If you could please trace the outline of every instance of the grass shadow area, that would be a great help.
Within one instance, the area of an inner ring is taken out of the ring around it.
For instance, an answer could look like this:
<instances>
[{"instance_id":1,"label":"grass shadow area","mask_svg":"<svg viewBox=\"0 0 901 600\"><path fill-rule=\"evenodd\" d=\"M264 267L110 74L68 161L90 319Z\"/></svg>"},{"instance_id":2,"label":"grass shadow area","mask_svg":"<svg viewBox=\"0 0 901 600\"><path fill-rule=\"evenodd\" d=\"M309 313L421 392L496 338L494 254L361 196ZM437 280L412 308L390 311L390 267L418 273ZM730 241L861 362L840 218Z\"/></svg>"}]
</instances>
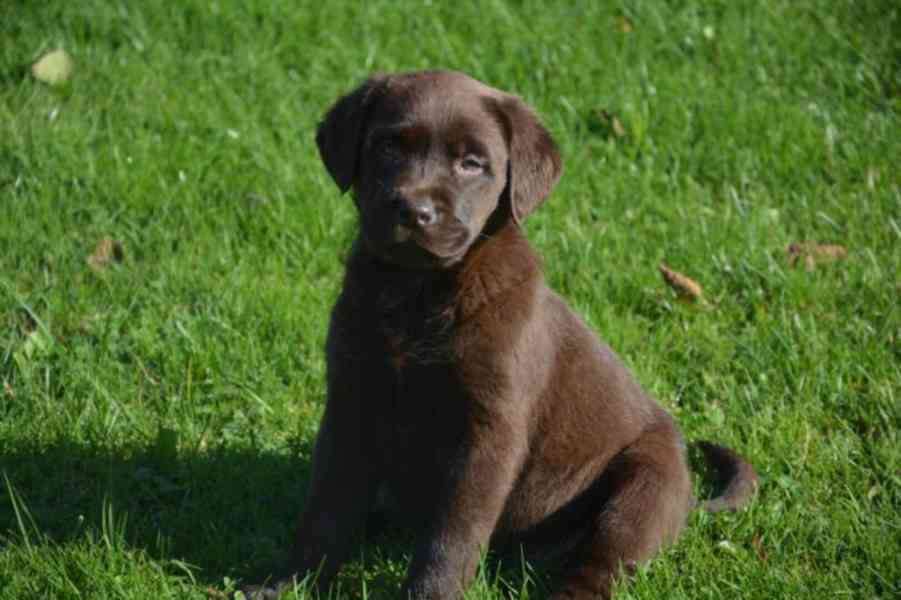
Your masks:
<instances>
[{"instance_id":1,"label":"grass shadow area","mask_svg":"<svg viewBox=\"0 0 901 600\"><path fill-rule=\"evenodd\" d=\"M85 535L102 538L108 535L109 521L116 524L127 546L141 550L154 559L180 561L190 566L198 582L214 584L226 578L247 579L276 568L288 543L308 484L310 447L303 445L284 453L250 447L219 447L186 452L167 445L165 433L151 447L104 450L65 441L28 448L0 449L0 470L9 483L0 498L0 532L10 532L20 543L60 545L77 544ZM17 516L16 498L21 502Z\"/></svg>"},{"instance_id":2,"label":"grass shadow area","mask_svg":"<svg viewBox=\"0 0 901 600\"><path fill-rule=\"evenodd\" d=\"M182 577L188 567L192 585L206 588L211 595L224 597L224 581L255 582L280 571L309 482L311 446L303 442L285 453L252 447L218 447L194 451L176 450L164 430L153 445L109 450L90 447L67 440L25 448L0 449L0 472L6 480L0 499L0 548L32 547L61 564L60 548L118 546L112 555L139 557L171 577ZM415 539L412 530L395 528L391 522L376 520L339 576L337 596L356 598L364 588L369 598L394 598L402 584ZM549 591L550 579L514 556L489 556L483 561L473 588L508 598L520 597L526 588L533 597L543 598ZM109 559L101 553L90 559L99 562ZM37 564L30 570L41 571Z\"/></svg>"}]
</instances>

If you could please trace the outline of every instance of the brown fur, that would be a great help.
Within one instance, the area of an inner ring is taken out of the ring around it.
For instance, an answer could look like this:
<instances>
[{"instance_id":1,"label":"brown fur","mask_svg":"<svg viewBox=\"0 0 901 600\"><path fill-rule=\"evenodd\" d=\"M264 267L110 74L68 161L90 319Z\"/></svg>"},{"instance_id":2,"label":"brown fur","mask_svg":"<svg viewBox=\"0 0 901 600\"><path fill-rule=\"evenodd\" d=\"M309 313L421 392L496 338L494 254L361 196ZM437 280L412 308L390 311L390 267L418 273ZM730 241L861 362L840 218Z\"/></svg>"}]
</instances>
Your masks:
<instances>
[{"instance_id":1,"label":"brown fur","mask_svg":"<svg viewBox=\"0 0 901 600\"><path fill-rule=\"evenodd\" d=\"M458 73L433 71L374 77L335 104L319 128L317 140L324 163L341 190L352 189L360 215L360 233L348 260L343 289L333 312L327 345L328 399L315 449L310 492L300 520L288 578L270 588L248 588L248 592L271 598L290 578L319 570L319 586L327 586L350 551L354 535L375 505L391 498L395 512L416 528L419 538L403 593L405 599L460 599L485 547L524 548L529 556L562 555L566 566L555 600L608 598L616 575L651 556L680 533L693 502L683 443L674 420L640 388L623 364L544 283L540 262L524 236L519 224L544 201L562 173L557 146L524 102ZM708 509L734 508L745 501L757 484L753 469L732 451L708 443L704 448L719 471L730 476L726 494Z\"/></svg>"}]
</instances>

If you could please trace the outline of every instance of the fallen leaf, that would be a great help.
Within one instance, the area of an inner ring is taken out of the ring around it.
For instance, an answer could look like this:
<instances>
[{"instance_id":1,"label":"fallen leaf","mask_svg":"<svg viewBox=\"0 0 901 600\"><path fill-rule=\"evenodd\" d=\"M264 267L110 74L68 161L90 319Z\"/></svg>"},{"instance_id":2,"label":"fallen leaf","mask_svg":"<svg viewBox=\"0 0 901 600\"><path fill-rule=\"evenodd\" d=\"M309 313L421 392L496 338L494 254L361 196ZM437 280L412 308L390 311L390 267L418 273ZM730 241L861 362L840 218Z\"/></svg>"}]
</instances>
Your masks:
<instances>
[{"instance_id":1,"label":"fallen leaf","mask_svg":"<svg viewBox=\"0 0 901 600\"><path fill-rule=\"evenodd\" d=\"M108 238L103 238L98 243L93 253L87 259L89 266L94 270L98 272L102 271L112 263L120 263L124 258L124 250L123 245L119 241Z\"/></svg>"},{"instance_id":2,"label":"fallen leaf","mask_svg":"<svg viewBox=\"0 0 901 600\"><path fill-rule=\"evenodd\" d=\"M617 21L617 25L620 32L625 33L630 33L634 30L634 26L632 22L628 17L622 16Z\"/></svg>"},{"instance_id":3,"label":"fallen leaf","mask_svg":"<svg viewBox=\"0 0 901 600\"><path fill-rule=\"evenodd\" d=\"M599 114L601 120L603 124L607 125L617 138L625 137L627 133L623 125L616 115L605 109L602 109Z\"/></svg>"},{"instance_id":4,"label":"fallen leaf","mask_svg":"<svg viewBox=\"0 0 901 600\"><path fill-rule=\"evenodd\" d=\"M803 260L806 271L812 271L817 264L832 262L845 258L847 255L847 249L843 246L835 244L821 244L817 242L806 241L789 244L786 248L787 259L790 266L795 267Z\"/></svg>"},{"instance_id":5,"label":"fallen leaf","mask_svg":"<svg viewBox=\"0 0 901 600\"><path fill-rule=\"evenodd\" d=\"M14 390L10 384L9 385L8 381L4 380L3 385L4 392L9 396L14 399L16 398L16 395Z\"/></svg>"},{"instance_id":6,"label":"fallen leaf","mask_svg":"<svg viewBox=\"0 0 901 600\"><path fill-rule=\"evenodd\" d=\"M758 531L758 533L755 533L752 539L752 544L759 559L763 562L767 561L768 556L763 546L762 538Z\"/></svg>"},{"instance_id":7,"label":"fallen leaf","mask_svg":"<svg viewBox=\"0 0 901 600\"><path fill-rule=\"evenodd\" d=\"M32 65L31 70L33 76L40 81L52 85L62 83L68 80L74 70L74 61L66 51L61 49L57 49L46 53Z\"/></svg>"},{"instance_id":8,"label":"fallen leaf","mask_svg":"<svg viewBox=\"0 0 901 600\"><path fill-rule=\"evenodd\" d=\"M208 598L215 599L220 599L224 600L228 598L228 594L220 590L218 590L210 586L208 586L206 590L206 594Z\"/></svg>"},{"instance_id":9,"label":"fallen leaf","mask_svg":"<svg viewBox=\"0 0 901 600\"><path fill-rule=\"evenodd\" d=\"M588 117L588 125L592 133L605 137L608 141L612 141L626 137L628 132L622 122L617 115L607 109L594 109Z\"/></svg>"},{"instance_id":10,"label":"fallen leaf","mask_svg":"<svg viewBox=\"0 0 901 600\"><path fill-rule=\"evenodd\" d=\"M697 300L702 296L703 292L702 287L695 281L683 274L671 269L665 264L661 262L659 269L665 282L682 297L692 300Z\"/></svg>"}]
</instances>

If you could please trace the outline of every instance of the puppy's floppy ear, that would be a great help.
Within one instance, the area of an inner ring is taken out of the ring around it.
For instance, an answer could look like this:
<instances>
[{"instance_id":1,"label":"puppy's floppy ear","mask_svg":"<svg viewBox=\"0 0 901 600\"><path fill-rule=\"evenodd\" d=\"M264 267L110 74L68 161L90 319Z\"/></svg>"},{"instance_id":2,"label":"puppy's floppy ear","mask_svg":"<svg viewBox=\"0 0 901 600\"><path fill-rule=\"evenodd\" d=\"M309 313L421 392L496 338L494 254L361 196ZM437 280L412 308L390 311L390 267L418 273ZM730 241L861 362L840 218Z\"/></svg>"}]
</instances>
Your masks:
<instances>
[{"instance_id":1,"label":"puppy's floppy ear","mask_svg":"<svg viewBox=\"0 0 901 600\"><path fill-rule=\"evenodd\" d=\"M322 161L341 191L346 192L353 184L356 178L361 146L364 137L367 115L374 99L387 81L387 75L374 75L353 91L342 97L332 106L318 126L316 140Z\"/></svg>"},{"instance_id":2,"label":"puppy's floppy ear","mask_svg":"<svg viewBox=\"0 0 901 600\"><path fill-rule=\"evenodd\" d=\"M524 101L515 96L505 94L493 102L506 135L509 151L508 188L511 216L518 225L544 201L558 181L563 171L562 160L555 143L534 112Z\"/></svg>"}]
</instances>

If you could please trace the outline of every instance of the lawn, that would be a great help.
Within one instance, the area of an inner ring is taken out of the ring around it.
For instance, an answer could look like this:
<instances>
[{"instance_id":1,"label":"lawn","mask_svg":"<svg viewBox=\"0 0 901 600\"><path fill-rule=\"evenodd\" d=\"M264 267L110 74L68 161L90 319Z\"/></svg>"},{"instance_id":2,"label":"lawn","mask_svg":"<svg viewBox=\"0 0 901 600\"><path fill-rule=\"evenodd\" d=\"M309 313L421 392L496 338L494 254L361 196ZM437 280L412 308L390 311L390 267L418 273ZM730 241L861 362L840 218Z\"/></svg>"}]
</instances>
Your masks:
<instances>
[{"instance_id":1,"label":"lawn","mask_svg":"<svg viewBox=\"0 0 901 600\"><path fill-rule=\"evenodd\" d=\"M372 72L444 67L463 71L532 103L560 145L567 172L549 201L527 224L528 236L544 257L547 279L627 361L640 381L677 417L689 439L715 439L742 451L760 471L761 490L749 509L731 515L694 514L686 534L620 590L618 598L899 598L901 584L901 6L890 0L537 1L422 2L102 1L3 1L0 13L0 600L226 598L238 583L277 566L303 501L324 393L324 335L355 223L352 201L341 197L319 161L312 134L331 101ZM412 546L403 532L367 542L342 572L340 598L396 599ZM538 567L501 568L489 557L468 599L543 598L548 578ZM68 80L52 85L34 79L30 66L56 47L71 54L75 66ZM684 301L665 285L657 269L662 261L704 287L700 301ZM810 245L793 261L785 247L802 242L840 245L843 257L819 256Z\"/></svg>"}]
</instances>

